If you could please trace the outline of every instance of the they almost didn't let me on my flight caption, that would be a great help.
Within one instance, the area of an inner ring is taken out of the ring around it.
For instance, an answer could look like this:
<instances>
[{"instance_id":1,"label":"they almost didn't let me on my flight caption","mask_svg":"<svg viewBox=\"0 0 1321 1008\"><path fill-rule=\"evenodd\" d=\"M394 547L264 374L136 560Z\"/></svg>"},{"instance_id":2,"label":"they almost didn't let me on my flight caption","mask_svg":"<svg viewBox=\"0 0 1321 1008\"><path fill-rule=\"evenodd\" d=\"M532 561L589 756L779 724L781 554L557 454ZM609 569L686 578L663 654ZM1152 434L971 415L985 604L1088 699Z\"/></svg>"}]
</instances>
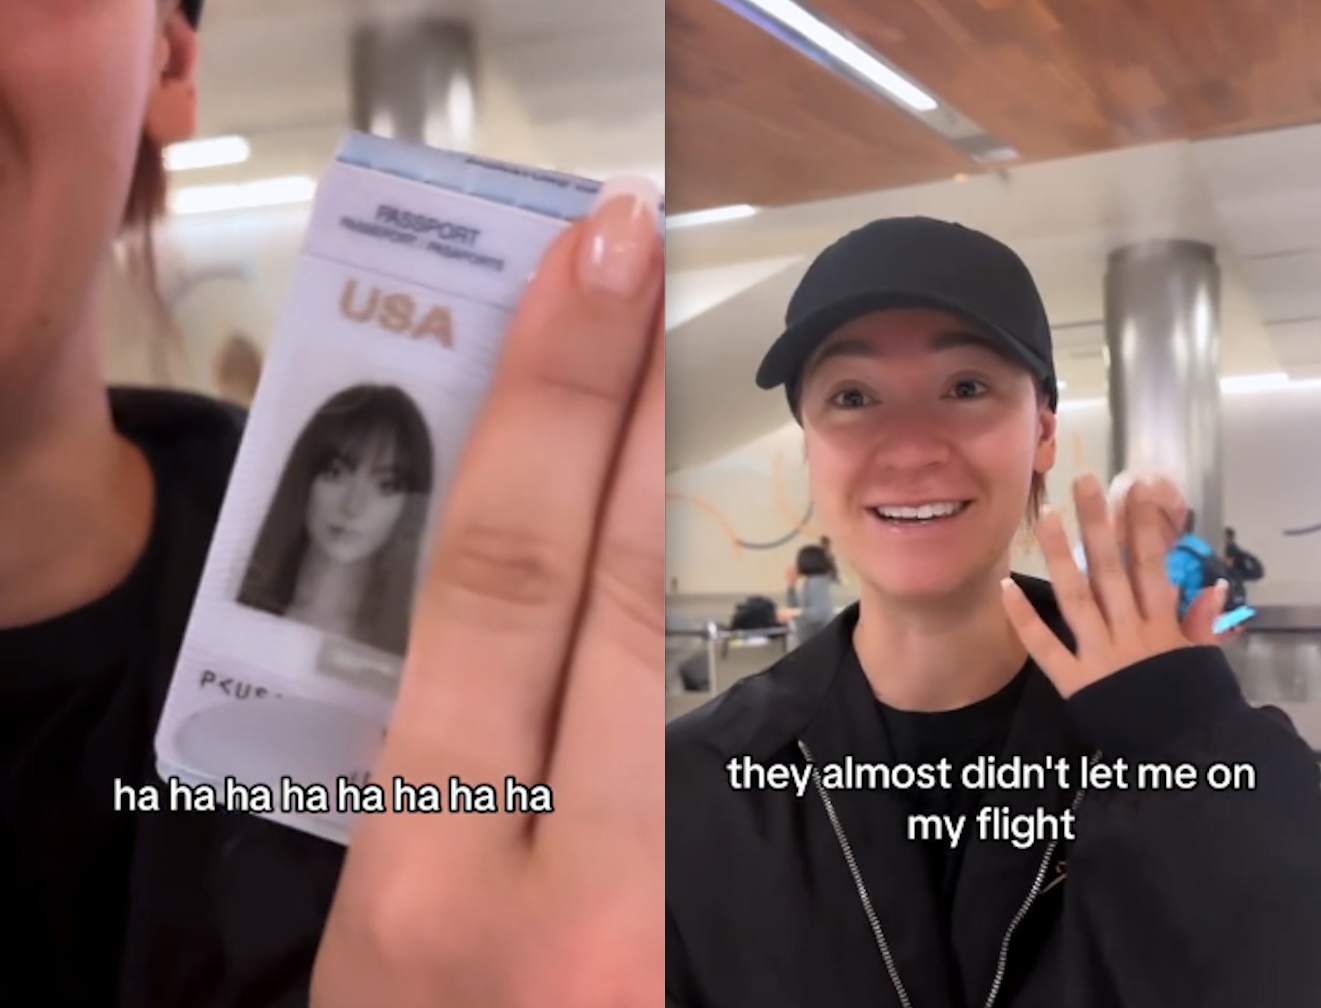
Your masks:
<instances>
[{"instance_id":1,"label":"they almost didn't let me on my flight caption","mask_svg":"<svg viewBox=\"0 0 1321 1008\"><path fill-rule=\"evenodd\" d=\"M1102 760L1099 756L1071 758L1049 756L1036 763L1016 756L1004 760L986 755L956 770L949 759L920 764L862 762L849 755L842 762L818 766L807 764L762 764L747 755L732 758L726 765L730 790L792 791L801 800L813 784L824 793L867 790L951 790L958 786L971 791L1002 791L1043 790L1055 783L1061 790L1132 791L1190 791L1202 786L1214 791L1239 791L1256 789L1257 770L1248 763L1214 763L1201 767L1191 763L1131 762L1124 759ZM958 846L971 819L975 822L977 840L1008 842L1023 850L1042 840L1075 840L1076 807L1054 812L1041 807L1027 813L1003 806L985 805L972 815L916 814L908 816L907 839L947 841L952 849Z\"/></svg>"}]
</instances>

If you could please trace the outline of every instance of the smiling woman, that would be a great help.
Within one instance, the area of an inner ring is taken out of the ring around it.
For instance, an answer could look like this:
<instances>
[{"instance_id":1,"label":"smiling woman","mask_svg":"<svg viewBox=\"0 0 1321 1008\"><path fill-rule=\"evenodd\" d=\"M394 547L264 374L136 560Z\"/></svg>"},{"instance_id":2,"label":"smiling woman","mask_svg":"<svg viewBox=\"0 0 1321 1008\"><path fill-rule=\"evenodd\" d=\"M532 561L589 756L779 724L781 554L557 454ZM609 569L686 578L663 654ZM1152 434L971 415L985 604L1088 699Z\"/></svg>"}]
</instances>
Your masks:
<instances>
[{"instance_id":1,"label":"smiling woman","mask_svg":"<svg viewBox=\"0 0 1321 1008\"><path fill-rule=\"evenodd\" d=\"M667 755L667 1003L724 1008L777 1003L789 989L803 1002L849 1008L886 1004L982 1004L1000 1008L1155 1003L1251 1005L1267 987L1278 1004L1303 1008L1321 985L1321 968L1296 935L1321 923L1321 800L1313 755L1281 714L1249 708L1228 665L1214 643L1215 589L1200 590L1181 623L1165 564L1170 538L1165 482L1134 482L1112 519L1101 484L1086 476L1073 488L1091 578L1074 564L1058 513L1044 515L1036 528L1051 582L1010 573L1014 534L1038 513L1045 476L1056 463L1057 393L1049 323L1032 277L1014 252L989 237L956 225L921 218L874 221L839 240L812 263L789 305L787 329L766 354L757 379L762 388L784 387L806 443L812 499L835 548L860 579L860 601L782 662L668 726ZM1106 760L1249 763L1274 785L1235 793L1215 786L1125 794L1071 774L1099 750ZM849 761L891 766L948 765L948 780L919 790L831 786ZM809 772L813 785L800 800L770 789L731 790L727 770L753 751L761 763ZM1048 770L1029 787L976 787L969 768L1016 759ZM1174 934L1186 953L1175 960L1162 954ZM779 962L773 975L752 964Z\"/></svg>"}]
</instances>

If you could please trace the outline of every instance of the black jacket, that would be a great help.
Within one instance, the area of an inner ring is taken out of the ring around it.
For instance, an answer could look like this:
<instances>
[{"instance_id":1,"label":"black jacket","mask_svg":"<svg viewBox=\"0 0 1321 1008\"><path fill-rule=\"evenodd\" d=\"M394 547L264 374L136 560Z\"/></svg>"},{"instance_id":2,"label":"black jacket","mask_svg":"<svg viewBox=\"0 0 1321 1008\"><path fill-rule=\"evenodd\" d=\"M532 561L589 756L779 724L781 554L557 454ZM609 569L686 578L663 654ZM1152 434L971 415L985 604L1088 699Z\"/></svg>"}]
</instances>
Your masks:
<instances>
[{"instance_id":1,"label":"black jacket","mask_svg":"<svg viewBox=\"0 0 1321 1008\"><path fill-rule=\"evenodd\" d=\"M1075 842L1042 840L1025 851L1006 843L969 841L959 876L948 947L942 938L920 851L905 839L906 812L894 792L830 791L831 810L813 785L800 801L791 791L731 791L725 766L735 756L751 755L759 763L825 766L845 759L886 763L890 751L869 685L849 655L856 607L797 651L667 728L667 1007L672 1008L1308 1008L1321 1005L1321 781L1315 756L1280 711L1251 709L1220 650L1196 647L1158 656L1121 671L1063 701L1042 673L1032 669L1020 696L1004 752L1028 759L1096 753L1134 763L1250 763L1257 771L1255 790L1119 791L1000 791L984 800L1022 813L1078 807ZM1072 646L1048 583L1018 577L1044 619Z\"/></svg>"},{"instance_id":2,"label":"black jacket","mask_svg":"<svg viewBox=\"0 0 1321 1008\"><path fill-rule=\"evenodd\" d=\"M196 814L162 812L139 816L129 877L130 911L124 926L124 950L118 1004L124 1008L295 1008L306 1005L310 972L342 862L344 848L249 815L225 812ZM157 532L165 546L155 580L156 620L144 633L136 667L128 670L117 704L95 744L138 752L142 782L164 788L155 770L154 735L239 442L244 414L199 397L161 391L115 390L112 401L117 428L148 451L158 475Z\"/></svg>"}]
</instances>

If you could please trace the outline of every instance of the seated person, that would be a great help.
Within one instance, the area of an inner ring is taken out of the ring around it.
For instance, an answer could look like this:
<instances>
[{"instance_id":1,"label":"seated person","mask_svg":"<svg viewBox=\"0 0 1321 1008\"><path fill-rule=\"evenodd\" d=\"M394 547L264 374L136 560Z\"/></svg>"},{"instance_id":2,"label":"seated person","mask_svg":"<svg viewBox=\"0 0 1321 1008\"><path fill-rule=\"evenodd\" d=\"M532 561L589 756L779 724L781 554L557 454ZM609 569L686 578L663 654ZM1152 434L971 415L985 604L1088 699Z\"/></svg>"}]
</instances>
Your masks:
<instances>
[{"instance_id":1,"label":"seated person","mask_svg":"<svg viewBox=\"0 0 1321 1008\"><path fill-rule=\"evenodd\" d=\"M802 643L826 627L835 618L835 608L832 595L832 587L837 577L835 564L829 553L820 545L808 545L799 550L795 565L787 573L787 607L779 611L780 621L790 623L797 641Z\"/></svg>"}]
</instances>

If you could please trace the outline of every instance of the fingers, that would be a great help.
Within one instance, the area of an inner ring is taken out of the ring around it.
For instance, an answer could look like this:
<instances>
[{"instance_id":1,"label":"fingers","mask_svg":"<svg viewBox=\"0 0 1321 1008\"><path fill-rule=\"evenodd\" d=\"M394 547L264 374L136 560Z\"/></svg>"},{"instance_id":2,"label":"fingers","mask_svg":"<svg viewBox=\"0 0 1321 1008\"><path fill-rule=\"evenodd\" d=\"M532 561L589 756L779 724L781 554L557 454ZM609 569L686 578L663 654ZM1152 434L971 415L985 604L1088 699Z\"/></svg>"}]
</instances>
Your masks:
<instances>
[{"instance_id":1,"label":"fingers","mask_svg":"<svg viewBox=\"0 0 1321 1008\"><path fill-rule=\"evenodd\" d=\"M508 774L528 783L543 776L558 696L577 620L602 500L650 348L662 284L662 254L656 226L656 192L621 196L607 189L593 218L566 231L547 253L508 331L494 385L460 464L414 613L408 660L386 750L395 772L456 775L465 781L500 784Z\"/></svg>"},{"instance_id":2,"label":"fingers","mask_svg":"<svg viewBox=\"0 0 1321 1008\"><path fill-rule=\"evenodd\" d=\"M1076 671L1078 660L1048 626L1044 623L1022 591L1011 579L1007 578L1002 582L1002 598L1006 613L1024 646L1038 666L1052 681L1061 692L1065 693L1065 685L1077 678Z\"/></svg>"},{"instance_id":3,"label":"fingers","mask_svg":"<svg viewBox=\"0 0 1321 1008\"><path fill-rule=\"evenodd\" d=\"M1061 612L1076 636L1080 646L1107 647L1110 637L1104 618L1096 602L1088 578L1078 567L1073 558L1068 539L1058 512L1047 511L1039 523L1037 536Z\"/></svg>"},{"instance_id":4,"label":"fingers","mask_svg":"<svg viewBox=\"0 0 1321 1008\"><path fill-rule=\"evenodd\" d=\"M1168 574L1168 550L1164 528L1164 518L1153 494L1145 483L1139 481L1130 492L1129 514L1132 555L1130 561L1130 579L1137 596L1138 604L1145 618L1152 623L1177 624L1178 594Z\"/></svg>"},{"instance_id":5,"label":"fingers","mask_svg":"<svg viewBox=\"0 0 1321 1008\"><path fill-rule=\"evenodd\" d=\"M1115 635L1131 633L1138 617L1132 589L1115 532L1104 490L1095 476L1089 473L1076 480L1074 486L1075 503L1088 564L1088 577L1094 589L1094 595L1111 633Z\"/></svg>"},{"instance_id":6,"label":"fingers","mask_svg":"<svg viewBox=\"0 0 1321 1008\"><path fill-rule=\"evenodd\" d=\"M554 816L538 821L539 841L578 861L589 850L594 871L613 874L601 859L608 859L623 875L653 874L658 884L663 871L664 833L663 703L665 547L664 474L664 346L658 330L648 374L611 493L590 584L579 644L570 669L550 777L555 793L562 796ZM611 835L610 851L602 851L594 840Z\"/></svg>"},{"instance_id":7,"label":"fingers","mask_svg":"<svg viewBox=\"0 0 1321 1008\"><path fill-rule=\"evenodd\" d=\"M1184 616L1182 627L1184 635L1191 643L1201 645L1214 645L1224 637L1215 633L1214 624L1223 611L1225 588L1218 585L1200 592Z\"/></svg>"}]
</instances>

